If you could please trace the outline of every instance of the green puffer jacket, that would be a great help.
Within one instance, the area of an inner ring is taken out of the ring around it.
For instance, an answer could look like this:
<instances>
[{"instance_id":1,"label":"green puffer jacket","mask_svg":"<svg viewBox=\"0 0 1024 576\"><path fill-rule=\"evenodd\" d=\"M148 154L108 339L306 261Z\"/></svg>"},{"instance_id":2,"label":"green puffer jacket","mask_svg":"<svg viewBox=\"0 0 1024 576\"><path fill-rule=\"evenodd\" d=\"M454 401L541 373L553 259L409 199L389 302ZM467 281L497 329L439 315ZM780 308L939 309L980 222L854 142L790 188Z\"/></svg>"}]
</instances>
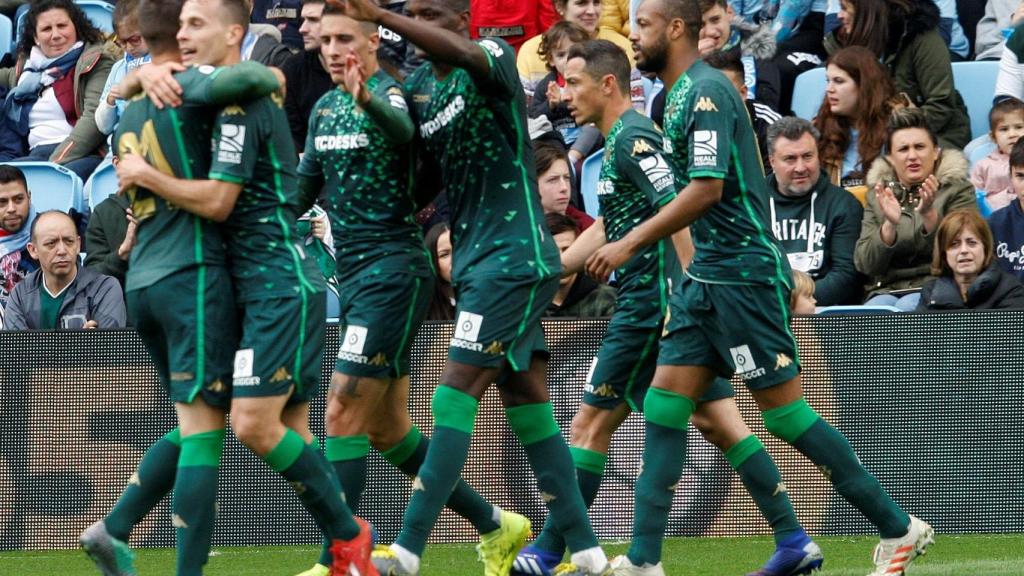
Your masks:
<instances>
[{"instance_id":1,"label":"green puffer jacket","mask_svg":"<svg viewBox=\"0 0 1024 576\"><path fill-rule=\"evenodd\" d=\"M868 193L860 235L854 253L854 261L856 269L870 278L867 287L868 297L889 291L921 287L930 276L935 232L925 233L922 218L899 190L894 191L903 204L901 217L896 229L896 242L891 246L886 246L881 240L880 231L884 218L874 191L875 184L896 180L895 170L884 156L876 159L867 175ZM961 152L954 150L943 150L933 171L939 182L939 189L933 204L940 219L953 210L977 208L974 187L968 179L968 162Z\"/></svg>"},{"instance_id":2,"label":"green puffer jacket","mask_svg":"<svg viewBox=\"0 0 1024 576\"><path fill-rule=\"evenodd\" d=\"M86 45L75 68L74 86L75 102L78 120L69 136L58 146L50 157L50 161L59 164L65 164L87 156L100 154L99 149L105 145L106 136L100 132L93 117L110 71L115 61L120 58L119 49L112 43ZM10 89L16 85L25 62L25 57L21 55L15 67L0 68L0 86Z\"/></svg>"}]
</instances>

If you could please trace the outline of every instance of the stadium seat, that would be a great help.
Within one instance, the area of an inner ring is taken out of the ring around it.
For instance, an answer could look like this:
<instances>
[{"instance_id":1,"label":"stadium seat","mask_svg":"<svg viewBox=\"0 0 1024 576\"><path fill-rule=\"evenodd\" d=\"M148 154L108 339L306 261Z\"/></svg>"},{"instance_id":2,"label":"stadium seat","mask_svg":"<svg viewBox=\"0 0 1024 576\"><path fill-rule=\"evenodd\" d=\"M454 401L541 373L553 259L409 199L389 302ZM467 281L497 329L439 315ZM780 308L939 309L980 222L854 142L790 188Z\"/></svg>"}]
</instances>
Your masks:
<instances>
[{"instance_id":1,"label":"stadium seat","mask_svg":"<svg viewBox=\"0 0 1024 576\"><path fill-rule=\"evenodd\" d=\"M988 115L992 105L999 65L998 61L971 61L969 62L954 62L952 66L955 87L961 95L967 108L971 127L972 139L989 133Z\"/></svg>"},{"instance_id":2,"label":"stadium seat","mask_svg":"<svg viewBox=\"0 0 1024 576\"><path fill-rule=\"evenodd\" d=\"M340 319L340 300L338 295L332 287L328 287L326 291L327 303L327 317L326 321L329 323L338 323Z\"/></svg>"},{"instance_id":3,"label":"stadium seat","mask_svg":"<svg viewBox=\"0 0 1024 576\"><path fill-rule=\"evenodd\" d=\"M902 313L902 311L894 306L878 305L839 305L835 306L829 306L817 308L816 315L864 315L894 313Z\"/></svg>"},{"instance_id":4,"label":"stadium seat","mask_svg":"<svg viewBox=\"0 0 1024 576\"><path fill-rule=\"evenodd\" d=\"M813 120L823 100L827 83L826 76L826 70L823 66L803 72L796 77L793 93L792 110L795 116L808 120Z\"/></svg>"},{"instance_id":5,"label":"stadium seat","mask_svg":"<svg viewBox=\"0 0 1024 576\"><path fill-rule=\"evenodd\" d=\"M76 0L76 4L80 7L94 25L105 33L110 34L114 32L113 19L114 6L107 2L100 0Z\"/></svg>"},{"instance_id":6,"label":"stadium seat","mask_svg":"<svg viewBox=\"0 0 1024 576\"><path fill-rule=\"evenodd\" d=\"M54 210L67 211L74 208L80 212L84 211L83 200L83 184L80 178L72 171L62 166L47 162L11 162L6 164L18 167L25 175L32 198L32 202L38 212L46 210Z\"/></svg>"},{"instance_id":7,"label":"stadium seat","mask_svg":"<svg viewBox=\"0 0 1024 576\"><path fill-rule=\"evenodd\" d=\"M972 168L976 163L996 150L996 145L987 134L971 140L964 149L964 154L967 158L969 163Z\"/></svg>"},{"instance_id":8,"label":"stadium seat","mask_svg":"<svg viewBox=\"0 0 1024 576\"><path fill-rule=\"evenodd\" d=\"M585 212L593 218L597 218L599 214L599 204L597 192L597 187L601 168L603 161L604 149L602 148L585 159L581 168L580 185L581 195L583 199Z\"/></svg>"},{"instance_id":9,"label":"stadium seat","mask_svg":"<svg viewBox=\"0 0 1024 576\"><path fill-rule=\"evenodd\" d=\"M115 169L113 163L108 159L98 166L84 186L84 195L90 211L97 205L109 196L118 193L118 181Z\"/></svg>"},{"instance_id":10,"label":"stadium seat","mask_svg":"<svg viewBox=\"0 0 1024 576\"><path fill-rule=\"evenodd\" d=\"M0 14L0 53L5 52L12 52L14 48L13 41L13 33L14 29L12 20L7 16Z\"/></svg>"}]
</instances>

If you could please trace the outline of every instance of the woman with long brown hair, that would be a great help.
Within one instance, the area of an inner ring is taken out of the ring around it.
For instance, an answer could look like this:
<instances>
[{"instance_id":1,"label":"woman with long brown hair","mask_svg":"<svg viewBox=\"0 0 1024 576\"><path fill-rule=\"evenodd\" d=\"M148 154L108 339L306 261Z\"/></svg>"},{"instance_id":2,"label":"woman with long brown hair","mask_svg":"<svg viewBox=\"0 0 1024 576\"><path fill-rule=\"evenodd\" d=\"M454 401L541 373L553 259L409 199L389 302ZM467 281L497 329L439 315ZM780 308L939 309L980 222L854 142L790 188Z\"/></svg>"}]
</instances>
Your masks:
<instances>
[{"instance_id":1,"label":"woman with long brown hair","mask_svg":"<svg viewBox=\"0 0 1024 576\"><path fill-rule=\"evenodd\" d=\"M866 188L864 179L874 160L882 155L886 139L886 131L893 104L894 88L886 70L869 49L858 45L838 50L826 62L827 85L825 95L814 124L821 134L819 142L819 154L823 167L828 173L833 184L849 189L863 202Z\"/></svg>"}]
</instances>

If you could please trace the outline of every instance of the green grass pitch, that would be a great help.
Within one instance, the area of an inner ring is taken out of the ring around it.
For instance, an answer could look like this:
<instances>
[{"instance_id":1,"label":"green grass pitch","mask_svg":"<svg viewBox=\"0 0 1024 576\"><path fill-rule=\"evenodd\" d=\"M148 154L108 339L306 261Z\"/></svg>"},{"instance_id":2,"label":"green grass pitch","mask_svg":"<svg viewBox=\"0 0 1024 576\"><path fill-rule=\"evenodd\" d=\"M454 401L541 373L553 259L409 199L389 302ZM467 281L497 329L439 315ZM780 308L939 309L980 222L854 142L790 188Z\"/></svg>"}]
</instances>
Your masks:
<instances>
[{"instance_id":1,"label":"green grass pitch","mask_svg":"<svg viewBox=\"0 0 1024 576\"><path fill-rule=\"evenodd\" d=\"M906 576L962 576L975 574L989 576L1024 576L1024 535L938 535L936 544L910 568ZM665 544L665 566L668 575L709 576L738 576L757 568L773 548L771 538L688 538L667 540ZM311 566L318 552L314 547L260 547L256 548L217 548L207 565L206 576L290 576ZM95 576L97 572L81 551L59 551L0 552L0 574L14 576ZM826 558L822 576L863 576L871 570L870 555L876 539L867 537L818 537ZM425 576L457 576L482 574L482 565L475 562L476 554L471 545L433 545L428 547L421 573ZM139 551L137 566L140 576L173 574L174 552L169 549L146 549ZM625 543L609 544L604 546L610 556L625 552Z\"/></svg>"}]
</instances>

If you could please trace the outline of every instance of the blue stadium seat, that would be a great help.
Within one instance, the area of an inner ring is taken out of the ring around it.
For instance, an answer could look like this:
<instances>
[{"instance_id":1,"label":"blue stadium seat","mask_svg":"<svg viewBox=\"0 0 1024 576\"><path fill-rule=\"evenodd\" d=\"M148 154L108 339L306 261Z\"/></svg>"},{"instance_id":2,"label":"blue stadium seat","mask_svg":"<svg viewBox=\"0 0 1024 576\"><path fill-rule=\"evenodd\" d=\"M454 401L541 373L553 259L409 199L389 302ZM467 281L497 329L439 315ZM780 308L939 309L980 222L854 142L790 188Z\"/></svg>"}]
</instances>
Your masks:
<instances>
[{"instance_id":1,"label":"blue stadium seat","mask_svg":"<svg viewBox=\"0 0 1024 576\"><path fill-rule=\"evenodd\" d=\"M894 306L876 305L838 305L836 306L829 306L818 308L816 312L817 315L859 315L896 313L902 313L902 311Z\"/></svg>"},{"instance_id":2,"label":"blue stadium seat","mask_svg":"<svg viewBox=\"0 0 1024 576\"><path fill-rule=\"evenodd\" d=\"M90 211L97 205L109 196L118 193L118 180L114 166L111 160L107 159L98 166L84 186L84 195Z\"/></svg>"},{"instance_id":3,"label":"blue stadium seat","mask_svg":"<svg viewBox=\"0 0 1024 576\"><path fill-rule=\"evenodd\" d=\"M808 120L813 120L817 113L823 100L827 83L825 67L819 67L804 72L797 76L793 91L792 110L795 116Z\"/></svg>"},{"instance_id":4,"label":"blue stadium seat","mask_svg":"<svg viewBox=\"0 0 1024 576\"><path fill-rule=\"evenodd\" d=\"M604 149L602 148L595 152L584 160L581 170L580 183L581 194L583 199L585 212L593 218L597 218L599 214L599 204L597 192L597 187L601 168L603 161Z\"/></svg>"},{"instance_id":5,"label":"blue stadium seat","mask_svg":"<svg viewBox=\"0 0 1024 576\"><path fill-rule=\"evenodd\" d=\"M39 212L56 209L65 212L73 208L81 212L84 211L83 192L83 184L80 178L72 171L62 166L47 162L11 162L6 164L18 167L25 175L32 198L32 203Z\"/></svg>"},{"instance_id":6,"label":"blue stadium seat","mask_svg":"<svg viewBox=\"0 0 1024 576\"><path fill-rule=\"evenodd\" d=\"M992 105L999 62L995 61L972 61L968 62L954 62L952 66L955 87L961 95L967 108L970 120L972 138L976 138L989 132L988 115Z\"/></svg>"},{"instance_id":7,"label":"blue stadium seat","mask_svg":"<svg viewBox=\"0 0 1024 576\"><path fill-rule=\"evenodd\" d=\"M114 32L113 19L114 6L107 2L100 0L76 0L76 4L80 7L94 25L105 33L110 34Z\"/></svg>"},{"instance_id":8,"label":"blue stadium seat","mask_svg":"<svg viewBox=\"0 0 1024 576\"><path fill-rule=\"evenodd\" d=\"M13 51L13 36L14 30L12 20L7 16L0 14L0 54Z\"/></svg>"},{"instance_id":9,"label":"blue stadium seat","mask_svg":"<svg viewBox=\"0 0 1024 576\"><path fill-rule=\"evenodd\" d=\"M996 145L987 134L974 139L965 146L964 153L968 160L969 164L972 168L976 163L996 150Z\"/></svg>"},{"instance_id":10,"label":"blue stadium seat","mask_svg":"<svg viewBox=\"0 0 1024 576\"><path fill-rule=\"evenodd\" d=\"M326 291L327 303L327 323L338 323L340 319L340 300L338 295L333 287L329 286Z\"/></svg>"}]
</instances>

